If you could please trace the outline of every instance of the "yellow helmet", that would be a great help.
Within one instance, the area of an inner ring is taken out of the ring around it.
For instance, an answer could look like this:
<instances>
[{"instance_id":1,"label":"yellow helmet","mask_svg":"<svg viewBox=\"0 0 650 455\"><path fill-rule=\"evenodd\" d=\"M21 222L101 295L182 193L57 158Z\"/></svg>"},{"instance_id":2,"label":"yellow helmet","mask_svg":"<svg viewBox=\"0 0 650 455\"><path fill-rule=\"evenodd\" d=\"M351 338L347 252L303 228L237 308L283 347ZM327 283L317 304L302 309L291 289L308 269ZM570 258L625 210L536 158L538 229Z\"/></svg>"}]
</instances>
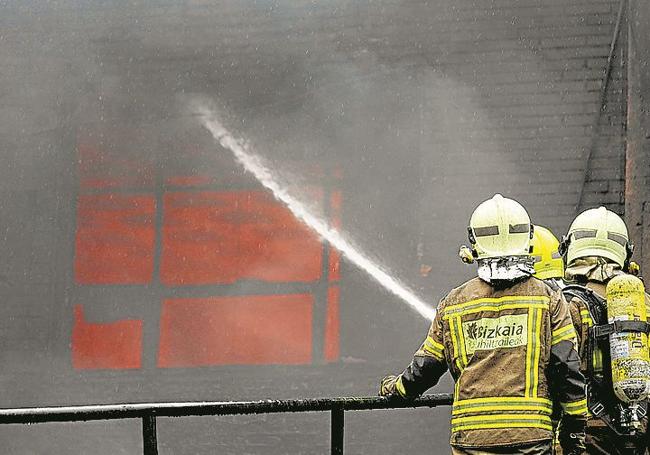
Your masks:
<instances>
[{"instance_id":1,"label":"yellow helmet","mask_svg":"<svg viewBox=\"0 0 650 455\"><path fill-rule=\"evenodd\" d=\"M548 228L536 225L534 226L531 254L535 261L534 266L535 272L534 276L543 280L553 278L564 278L564 264L561 256L558 251L559 247L559 241Z\"/></svg>"},{"instance_id":2,"label":"yellow helmet","mask_svg":"<svg viewBox=\"0 0 650 455\"><path fill-rule=\"evenodd\" d=\"M615 213L603 207L598 208L586 210L576 217L571 225L568 233L563 242L563 248L567 255L567 264L578 258L590 256L597 256L606 258L626 269L634 247L629 242L628 232L624 221Z\"/></svg>"},{"instance_id":3,"label":"yellow helmet","mask_svg":"<svg viewBox=\"0 0 650 455\"><path fill-rule=\"evenodd\" d=\"M497 193L493 198L483 202L475 209L470 219L468 230L468 235L473 255L479 259L509 256L521 256L529 254L532 229L529 216L523 206L514 200L506 198Z\"/></svg>"}]
</instances>

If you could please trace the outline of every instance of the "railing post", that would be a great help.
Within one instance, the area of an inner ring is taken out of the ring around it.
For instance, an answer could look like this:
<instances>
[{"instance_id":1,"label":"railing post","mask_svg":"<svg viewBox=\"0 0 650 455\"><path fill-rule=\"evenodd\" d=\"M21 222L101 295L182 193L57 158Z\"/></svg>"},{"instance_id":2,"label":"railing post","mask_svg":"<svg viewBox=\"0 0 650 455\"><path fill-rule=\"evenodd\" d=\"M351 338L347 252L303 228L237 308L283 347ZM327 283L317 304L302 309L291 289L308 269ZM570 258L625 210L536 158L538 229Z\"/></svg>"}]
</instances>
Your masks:
<instances>
[{"instance_id":1,"label":"railing post","mask_svg":"<svg viewBox=\"0 0 650 455\"><path fill-rule=\"evenodd\" d=\"M331 414L331 455L343 455L344 441L344 409L342 405L335 405L332 407Z\"/></svg>"},{"instance_id":2,"label":"railing post","mask_svg":"<svg viewBox=\"0 0 650 455\"><path fill-rule=\"evenodd\" d=\"M142 418L143 440L143 455L158 455L157 444L156 417L152 415L148 415L143 417Z\"/></svg>"}]
</instances>

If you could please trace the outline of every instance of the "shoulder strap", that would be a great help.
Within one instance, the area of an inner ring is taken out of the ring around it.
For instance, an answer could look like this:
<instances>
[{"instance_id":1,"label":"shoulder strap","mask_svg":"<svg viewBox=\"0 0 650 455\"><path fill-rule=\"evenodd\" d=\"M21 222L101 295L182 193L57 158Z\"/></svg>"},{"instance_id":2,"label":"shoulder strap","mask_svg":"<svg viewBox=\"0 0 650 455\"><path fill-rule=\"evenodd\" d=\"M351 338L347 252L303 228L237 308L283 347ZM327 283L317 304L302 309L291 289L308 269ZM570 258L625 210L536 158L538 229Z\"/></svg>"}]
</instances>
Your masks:
<instances>
[{"instance_id":1,"label":"shoulder strap","mask_svg":"<svg viewBox=\"0 0 650 455\"><path fill-rule=\"evenodd\" d=\"M590 331L592 336L596 338L602 338L614 333L625 332L650 333L650 323L643 321L615 321L612 323L608 323L607 312L607 304L606 299L596 293L592 290L584 286L572 284L565 287L562 291L565 297L578 298L584 302L588 308L594 324Z\"/></svg>"},{"instance_id":2,"label":"shoulder strap","mask_svg":"<svg viewBox=\"0 0 650 455\"><path fill-rule=\"evenodd\" d=\"M568 299L577 298L585 303L595 324L607 324L606 299L596 293L591 289L581 285L575 284L571 284L564 287L562 290L563 295Z\"/></svg>"},{"instance_id":3,"label":"shoulder strap","mask_svg":"<svg viewBox=\"0 0 650 455\"><path fill-rule=\"evenodd\" d=\"M561 289L566 299L578 298L586 304L595 325L590 328L587 343L587 364L588 406L591 413L602 421L618 435L627 438L631 437L630 430L621 426L618 418L620 403L614 395L611 380L611 373L608 368L610 355L608 337L611 333L622 332L633 332L650 333L650 326L647 322L635 321L616 321L608 324L606 299L587 287L575 284L571 284ZM596 373L594 369L593 357L595 349L599 349L603 356L603 371ZM638 409L639 417L644 417L647 412L647 406L644 402Z\"/></svg>"}]
</instances>

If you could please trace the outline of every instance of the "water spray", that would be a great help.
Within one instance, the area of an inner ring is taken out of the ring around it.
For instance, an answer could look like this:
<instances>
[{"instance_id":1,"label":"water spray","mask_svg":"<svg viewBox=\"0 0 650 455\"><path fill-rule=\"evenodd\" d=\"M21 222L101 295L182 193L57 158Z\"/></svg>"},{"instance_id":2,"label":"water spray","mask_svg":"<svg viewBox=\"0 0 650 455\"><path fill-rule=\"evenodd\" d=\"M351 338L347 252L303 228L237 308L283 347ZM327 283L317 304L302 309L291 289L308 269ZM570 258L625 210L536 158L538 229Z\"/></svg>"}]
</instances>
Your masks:
<instances>
[{"instance_id":1,"label":"water spray","mask_svg":"<svg viewBox=\"0 0 650 455\"><path fill-rule=\"evenodd\" d=\"M198 113L204 125L222 147L232 152L238 162L249 172L296 216L300 220L339 251L351 262L365 272L387 290L409 305L422 316L430 320L434 318L436 310L417 297L415 293L402 284L356 248L335 229L331 227L323 220L309 211L305 205L290 194L285 185L281 184L264 159L252 151L247 142L232 135L223 125L215 112L204 105L198 105Z\"/></svg>"}]
</instances>

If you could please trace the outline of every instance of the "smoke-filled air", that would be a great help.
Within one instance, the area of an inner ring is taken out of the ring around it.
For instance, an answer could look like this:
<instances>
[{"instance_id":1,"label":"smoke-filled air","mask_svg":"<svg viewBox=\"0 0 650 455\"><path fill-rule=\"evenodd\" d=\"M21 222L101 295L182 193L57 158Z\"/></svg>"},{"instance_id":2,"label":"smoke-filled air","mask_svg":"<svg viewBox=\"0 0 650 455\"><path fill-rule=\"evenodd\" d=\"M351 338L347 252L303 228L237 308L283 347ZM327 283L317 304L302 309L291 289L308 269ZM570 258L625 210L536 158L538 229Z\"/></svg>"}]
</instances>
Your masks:
<instances>
[{"instance_id":1,"label":"smoke-filled air","mask_svg":"<svg viewBox=\"0 0 650 455\"><path fill-rule=\"evenodd\" d=\"M470 243L479 257L482 234L498 231L528 239L521 226L535 225L534 234L541 238L542 227L562 239L579 213L600 206L623 217L642 275L650 271L650 109L650 2L641 0L273 0L229 1L0 0L0 391L0 454L107 455L144 453L143 430L153 422L133 418L102 421L2 425L11 410L138 403L239 402L279 403L283 410L291 400L335 403L334 411L167 418L156 412L153 439L159 453L179 455L394 454L441 454L459 440L482 452L481 445L451 434L460 427L497 424L478 433L497 438L516 434L487 409L487 422L470 400L535 395L529 417L504 405L509 427L530 418L534 428L552 426L546 391L546 334L558 348L573 335L569 323L552 328L535 300L528 316L504 304L502 314L472 303L456 313L448 307L491 298L515 299L496 283L499 295L488 294L484 271L458 259L459 246ZM409 371L433 387L425 392L469 401L427 409L388 410L379 394L422 392L408 377ZM509 224L472 213L497 193L520 204L528 215ZM345 407L344 432L331 431L343 397L379 404L383 408L357 412ZM519 277L518 261L503 261L503 275ZM584 401L577 395L560 400L573 412ZM444 324L440 341L430 321L449 315ZM424 375L416 375L421 352L428 353ZM554 375L552 382L562 387L577 379ZM563 263L549 248L550 264ZM336 435L343 448L331 448Z\"/></svg>"},{"instance_id":2,"label":"smoke-filled air","mask_svg":"<svg viewBox=\"0 0 650 455\"><path fill-rule=\"evenodd\" d=\"M435 316L435 310L421 299L411 290L385 271L382 267L370 259L334 228L328 225L325 221L309 211L303 203L291 195L287 188L279 179L261 156L252 151L248 142L237 138L225 128L215 111L208 108L206 104L197 104L196 109L203 124L224 149L229 150L234 155L235 159L280 201L299 219L338 250L351 262L365 272L385 289L398 297L425 318L432 320Z\"/></svg>"}]
</instances>

